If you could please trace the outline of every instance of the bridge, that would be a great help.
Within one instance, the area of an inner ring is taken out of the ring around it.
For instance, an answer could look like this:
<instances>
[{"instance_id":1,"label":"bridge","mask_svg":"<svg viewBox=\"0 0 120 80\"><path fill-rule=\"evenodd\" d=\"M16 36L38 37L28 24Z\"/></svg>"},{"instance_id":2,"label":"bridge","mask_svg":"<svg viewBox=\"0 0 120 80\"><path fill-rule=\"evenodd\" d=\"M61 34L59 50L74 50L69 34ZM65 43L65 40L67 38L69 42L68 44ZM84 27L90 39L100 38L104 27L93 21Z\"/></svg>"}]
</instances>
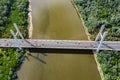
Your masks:
<instances>
[{"instance_id":1,"label":"bridge","mask_svg":"<svg viewBox=\"0 0 120 80\"><path fill-rule=\"evenodd\" d=\"M17 48L17 47L21 50L23 50L23 48L47 48L52 49L50 48L59 49L77 49L92 50L96 50L96 52L99 52L99 50L111 50L120 51L120 41L104 41L105 37L107 36L107 32L104 32L102 36L102 33L105 27L104 25L102 26L95 40L96 41L88 41L72 40L48 40L32 39L24 39L23 35L22 34L15 23L14 22L14 26L17 32L15 33L17 34L15 34L13 30L10 30L11 33L14 38L15 39L0 39L0 47L6 48L10 47ZM17 35L18 33L19 35L21 38L22 39L18 39L16 35ZM99 42L98 39L101 38L101 39Z\"/></svg>"},{"instance_id":2,"label":"bridge","mask_svg":"<svg viewBox=\"0 0 120 80\"><path fill-rule=\"evenodd\" d=\"M3 48L11 47L16 48L18 47L20 46L22 48L47 48L62 49L81 49L92 50L96 50L98 48L100 41L87 41L71 40L48 40L32 39L27 39L21 40L23 39L18 39L19 45L17 44L16 43L14 39L0 39L0 47L5 47ZM104 41L101 46L100 49L101 50L113 50L120 51L120 41Z\"/></svg>"}]
</instances>

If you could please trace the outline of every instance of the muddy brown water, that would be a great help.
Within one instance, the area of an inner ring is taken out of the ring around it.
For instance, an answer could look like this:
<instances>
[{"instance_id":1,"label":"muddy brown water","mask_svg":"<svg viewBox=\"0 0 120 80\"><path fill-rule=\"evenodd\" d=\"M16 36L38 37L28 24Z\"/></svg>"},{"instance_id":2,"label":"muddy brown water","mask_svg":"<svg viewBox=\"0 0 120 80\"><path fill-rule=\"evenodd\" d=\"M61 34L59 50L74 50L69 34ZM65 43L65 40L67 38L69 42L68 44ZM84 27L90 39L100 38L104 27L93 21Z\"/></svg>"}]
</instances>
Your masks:
<instances>
[{"instance_id":1,"label":"muddy brown water","mask_svg":"<svg viewBox=\"0 0 120 80\"><path fill-rule=\"evenodd\" d=\"M19 80L101 80L100 78L99 71L98 73L96 62L95 62L93 54L91 54L91 51L87 51L65 50L61 51L52 49L54 50L47 50L41 51L43 50L38 50L37 53L29 53L31 54L26 56L29 58L26 58L19 71L18 72L18 76ZM32 10L33 28L33 34L32 38L35 39L51 39L70 40L88 40L88 38L86 34L81 20L78 16L70 0L31 0Z\"/></svg>"}]
</instances>

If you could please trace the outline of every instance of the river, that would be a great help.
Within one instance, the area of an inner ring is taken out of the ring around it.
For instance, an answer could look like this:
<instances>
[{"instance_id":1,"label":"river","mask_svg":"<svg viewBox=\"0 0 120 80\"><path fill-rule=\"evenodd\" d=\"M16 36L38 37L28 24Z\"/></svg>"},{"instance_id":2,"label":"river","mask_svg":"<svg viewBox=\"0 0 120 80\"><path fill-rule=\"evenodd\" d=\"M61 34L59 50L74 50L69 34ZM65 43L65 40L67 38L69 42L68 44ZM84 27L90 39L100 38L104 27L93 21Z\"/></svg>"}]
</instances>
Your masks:
<instances>
[{"instance_id":1,"label":"river","mask_svg":"<svg viewBox=\"0 0 120 80\"><path fill-rule=\"evenodd\" d=\"M59 50L55 50L47 53L40 53L42 52L34 53L29 53L32 55L27 55L29 59L25 59L23 64L18 72L18 76L19 80L101 80L93 54L90 53L93 51L80 51L78 54L78 51L74 50L61 51ZM32 11L33 31L32 38L35 39L53 39L68 40L66 39L73 40L88 40L88 38L85 32L85 30L81 20L78 16L70 0L31 0Z\"/></svg>"}]
</instances>

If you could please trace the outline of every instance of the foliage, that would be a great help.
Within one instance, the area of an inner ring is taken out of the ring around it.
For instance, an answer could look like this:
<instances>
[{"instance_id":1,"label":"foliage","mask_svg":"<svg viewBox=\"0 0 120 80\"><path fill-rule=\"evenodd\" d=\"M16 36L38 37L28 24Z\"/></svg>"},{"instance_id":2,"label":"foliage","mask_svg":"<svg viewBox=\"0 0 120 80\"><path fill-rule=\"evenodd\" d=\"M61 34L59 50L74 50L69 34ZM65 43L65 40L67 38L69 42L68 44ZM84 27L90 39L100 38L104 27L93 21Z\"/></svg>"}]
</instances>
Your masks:
<instances>
[{"instance_id":1,"label":"foliage","mask_svg":"<svg viewBox=\"0 0 120 80\"><path fill-rule=\"evenodd\" d=\"M104 77L105 75L105 80L117 80L119 77L120 79L119 75L120 77L120 52L110 51L101 51L98 55L97 53L97 58L99 62L101 65L101 67L103 71Z\"/></svg>"},{"instance_id":2,"label":"foliage","mask_svg":"<svg viewBox=\"0 0 120 80\"><path fill-rule=\"evenodd\" d=\"M0 32L1 32L6 28L3 26L7 26L5 25L9 23L9 19L8 16L9 16L11 9L10 8L11 4L12 6L13 0L8 0L10 1L6 0L1 0L0 3Z\"/></svg>"},{"instance_id":3,"label":"foliage","mask_svg":"<svg viewBox=\"0 0 120 80\"><path fill-rule=\"evenodd\" d=\"M28 22L27 23L28 15L28 8L29 4L28 0L8 0L10 1L6 0L1 0L0 3L0 33L1 35L0 36L5 38L8 37L9 39L9 33L8 33L11 27L12 30L13 24L13 23L17 23L18 27L19 25L22 31L23 29L23 32L27 32L27 28ZM26 37L28 36L24 34L25 38Z\"/></svg>"},{"instance_id":4,"label":"foliage","mask_svg":"<svg viewBox=\"0 0 120 80\"><path fill-rule=\"evenodd\" d=\"M108 36L106 40L115 41L120 41L120 1L118 0L74 0L74 1L78 8L79 12L80 12L83 19L87 28L88 28L88 30L91 35L91 39L95 39L95 37L97 34L101 25L105 24L106 29L109 33L108 32ZM97 58L99 62L101 65L101 67L103 71L104 76L104 80L120 80L120 52L112 51L101 51L101 52L97 54Z\"/></svg>"},{"instance_id":5,"label":"foliage","mask_svg":"<svg viewBox=\"0 0 120 80\"><path fill-rule=\"evenodd\" d=\"M13 26L13 23L18 23L16 24L20 27L19 28L22 32L24 37L26 38L28 33L27 32L28 20L27 22L28 16L28 8L29 4L28 0L0 0L0 37L3 38L10 38L12 37L10 33L10 29L11 29L15 30ZM0 80L15 80L17 77L16 73L16 69L17 69L21 62L21 59L24 53L25 52L19 51L20 50L10 48L6 49L0 48Z\"/></svg>"},{"instance_id":6,"label":"foliage","mask_svg":"<svg viewBox=\"0 0 120 80\"><path fill-rule=\"evenodd\" d=\"M119 27L120 29L120 1L118 0L100 0L102 1L96 0L74 0L74 1L76 4L78 8L80 13L81 13L83 20L84 18L85 24L88 28L88 30L91 34L95 34L94 30L95 31L101 27L101 25L105 24L106 26L106 28L111 29L113 27ZM117 38L119 39L117 40L120 40L119 38L119 34L120 33L116 34L117 35L113 37ZM112 37L112 34L109 33L109 37ZM115 40L113 38L111 39Z\"/></svg>"},{"instance_id":7,"label":"foliage","mask_svg":"<svg viewBox=\"0 0 120 80\"><path fill-rule=\"evenodd\" d=\"M5 80L13 80L17 78L15 71L15 69L19 66L21 59L22 54L23 56L23 52L20 51L15 49L0 49L0 79Z\"/></svg>"}]
</instances>

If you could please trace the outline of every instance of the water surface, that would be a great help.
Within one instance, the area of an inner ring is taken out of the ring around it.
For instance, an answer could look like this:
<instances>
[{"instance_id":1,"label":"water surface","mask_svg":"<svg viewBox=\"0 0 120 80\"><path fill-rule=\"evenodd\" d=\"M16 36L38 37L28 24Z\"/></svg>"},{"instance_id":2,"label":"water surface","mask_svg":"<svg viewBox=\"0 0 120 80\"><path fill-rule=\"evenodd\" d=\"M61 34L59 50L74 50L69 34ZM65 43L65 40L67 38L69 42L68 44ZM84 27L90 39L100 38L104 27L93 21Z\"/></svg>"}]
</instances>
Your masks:
<instances>
[{"instance_id":1,"label":"water surface","mask_svg":"<svg viewBox=\"0 0 120 80\"><path fill-rule=\"evenodd\" d=\"M52 51L48 52L50 51L44 53L42 50L38 50L42 52L35 53L31 53L29 56L28 54L29 60L26 59L19 72L18 71L19 79L20 80L100 80L100 76L98 72L96 64L94 58L93 54L89 54L92 52L86 51L81 51L79 52L75 50L71 52L69 50L65 51L55 51L57 50ZM87 36L84 29L81 19L78 16L75 10L72 5L70 0L31 0L32 9L33 25L34 29L32 38L35 39L54 39L67 40L65 39L74 40L88 40Z\"/></svg>"}]
</instances>

